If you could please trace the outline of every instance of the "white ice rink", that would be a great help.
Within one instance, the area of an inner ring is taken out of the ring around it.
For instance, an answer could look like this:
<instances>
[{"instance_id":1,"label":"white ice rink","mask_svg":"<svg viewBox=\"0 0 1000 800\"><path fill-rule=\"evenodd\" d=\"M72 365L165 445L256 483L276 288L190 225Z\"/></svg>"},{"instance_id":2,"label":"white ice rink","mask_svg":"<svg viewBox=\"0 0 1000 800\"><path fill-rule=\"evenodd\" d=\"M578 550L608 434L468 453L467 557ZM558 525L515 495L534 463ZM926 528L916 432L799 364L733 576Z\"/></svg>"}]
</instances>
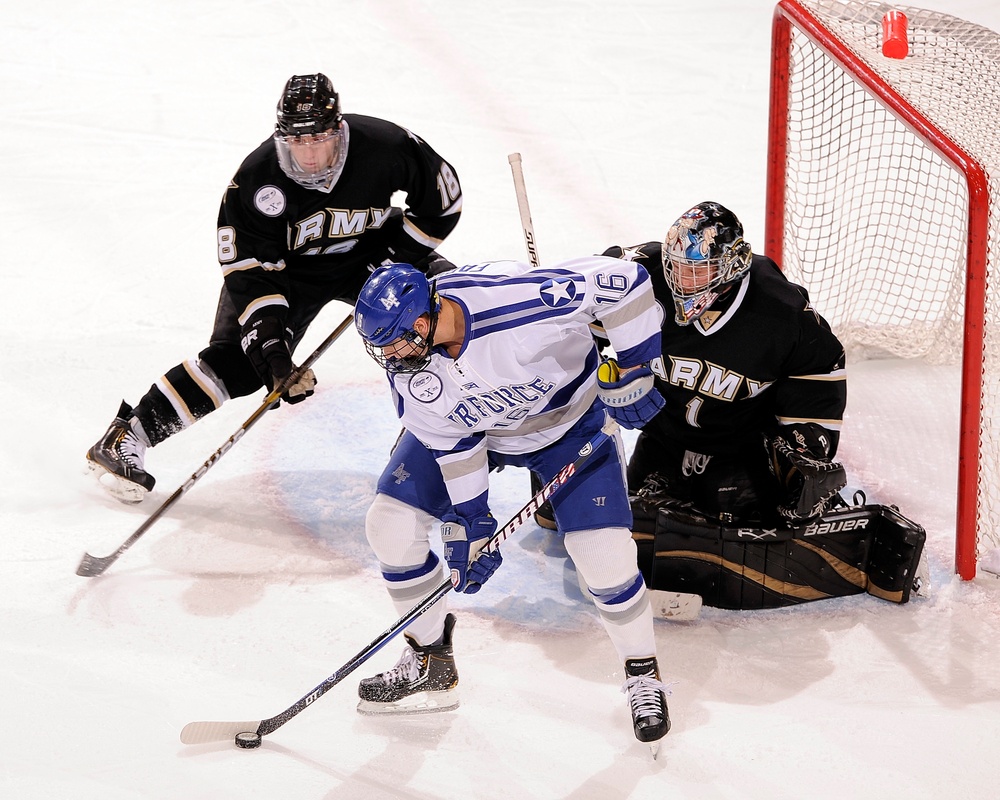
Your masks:
<instances>
[{"instance_id":1,"label":"white ice rink","mask_svg":"<svg viewBox=\"0 0 1000 800\"><path fill-rule=\"evenodd\" d=\"M239 399L148 454L158 488L140 507L125 507L104 496L84 471L84 452L104 431L123 397L135 403L157 376L206 345L221 279L215 256L215 219L223 191L241 159L272 131L274 106L289 75L323 70L339 89L345 111L386 117L419 133L456 166L465 190L465 213L442 251L458 263L525 255L507 156L521 151L541 258L546 261L662 238L669 221L700 200L719 200L740 215L751 243L762 243L771 0L493 0L317 0L5 3L0 28L0 303L0 471L0 798L98 800L474 798L608 800L631 798L993 798L1000 750L1000 581L987 575L965 585L952 576L957 395L954 370L874 362L853 365L842 455L856 486L926 526L934 595L900 607L865 595L772 612L738 613L707 609L696 623L657 622L656 636L674 724L656 761L633 739L615 655L558 542L531 524L505 546L505 564L482 593L453 599L463 706L453 713L390 721L356 714L356 679L394 665L403 642L397 641L250 752L221 745L183 746L178 733L192 719L256 719L275 715L330 675L396 620L363 537L363 515L398 429L382 377L351 330L319 361L317 397L267 416L99 580L74 575L82 553L109 554L241 425L263 397ZM504 519L528 499L527 474L510 469L495 477L494 510ZM932 6L1000 31L998 0L927 0ZM327 308L300 350L310 353L348 310Z\"/></svg>"}]
</instances>

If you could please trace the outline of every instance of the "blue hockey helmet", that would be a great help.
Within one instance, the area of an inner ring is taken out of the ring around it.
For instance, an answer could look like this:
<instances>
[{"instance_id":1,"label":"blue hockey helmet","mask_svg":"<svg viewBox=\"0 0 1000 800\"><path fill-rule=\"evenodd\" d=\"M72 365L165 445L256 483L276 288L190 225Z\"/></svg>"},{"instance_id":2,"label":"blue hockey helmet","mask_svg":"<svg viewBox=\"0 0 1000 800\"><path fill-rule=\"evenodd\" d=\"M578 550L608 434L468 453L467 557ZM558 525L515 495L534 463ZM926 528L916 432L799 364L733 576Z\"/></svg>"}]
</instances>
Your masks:
<instances>
[{"instance_id":1,"label":"blue hockey helmet","mask_svg":"<svg viewBox=\"0 0 1000 800\"><path fill-rule=\"evenodd\" d=\"M440 303L425 275L410 264L394 263L377 268L366 282L355 305L355 325L364 342L369 355L387 371L397 373L417 372L425 368L430 360L434 329ZM415 330L415 322L425 314L429 316L429 332L425 338Z\"/></svg>"}]
</instances>

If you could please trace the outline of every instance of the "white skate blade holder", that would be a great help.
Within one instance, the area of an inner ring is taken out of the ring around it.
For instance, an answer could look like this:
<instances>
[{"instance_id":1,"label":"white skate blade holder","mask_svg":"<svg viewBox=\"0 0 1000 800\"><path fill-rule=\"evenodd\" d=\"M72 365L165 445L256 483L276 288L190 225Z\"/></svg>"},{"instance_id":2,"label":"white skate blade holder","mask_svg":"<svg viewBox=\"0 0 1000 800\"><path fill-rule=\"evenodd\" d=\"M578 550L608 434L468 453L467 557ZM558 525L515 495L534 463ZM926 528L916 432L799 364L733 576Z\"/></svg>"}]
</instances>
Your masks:
<instances>
[{"instance_id":1,"label":"white skate blade holder","mask_svg":"<svg viewBox=\"0 0 1000 800\"><path fill-rule=\"evenodd\" d=\"M143 486L119 476L110 471L102 465L88 458L87 465L89 472L94 475L101 487L111 496L120 502L127 504L138 504L144 500L148 492Z\"/></svg>"}]
</instances>

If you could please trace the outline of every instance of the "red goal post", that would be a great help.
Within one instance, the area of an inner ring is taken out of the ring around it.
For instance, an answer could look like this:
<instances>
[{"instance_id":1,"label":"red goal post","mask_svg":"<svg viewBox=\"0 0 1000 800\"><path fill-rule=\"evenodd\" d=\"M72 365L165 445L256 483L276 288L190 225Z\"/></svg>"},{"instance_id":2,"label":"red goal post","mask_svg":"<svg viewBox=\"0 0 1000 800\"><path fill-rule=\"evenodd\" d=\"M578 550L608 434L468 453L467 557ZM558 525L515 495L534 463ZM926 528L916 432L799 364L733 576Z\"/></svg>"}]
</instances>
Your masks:
<instances>
[{"instance_id":1,"label":"red goal post","mask_svg":"<svg viewBox=\"0 0 1000 800\"><path fill-rule=\"evenodd\" d=\"M981 553L1000 547L1000 145L1000 34L939 12L858 0L779 0L773 22L766 225L766 250L792 279L804 285L852 354L925 359L933 363L962 363L955 566L962 579L973 579ZM905 14L909 52L903 59L882 55L883 17L891 9Z\"/></svg>"}]
</instances>

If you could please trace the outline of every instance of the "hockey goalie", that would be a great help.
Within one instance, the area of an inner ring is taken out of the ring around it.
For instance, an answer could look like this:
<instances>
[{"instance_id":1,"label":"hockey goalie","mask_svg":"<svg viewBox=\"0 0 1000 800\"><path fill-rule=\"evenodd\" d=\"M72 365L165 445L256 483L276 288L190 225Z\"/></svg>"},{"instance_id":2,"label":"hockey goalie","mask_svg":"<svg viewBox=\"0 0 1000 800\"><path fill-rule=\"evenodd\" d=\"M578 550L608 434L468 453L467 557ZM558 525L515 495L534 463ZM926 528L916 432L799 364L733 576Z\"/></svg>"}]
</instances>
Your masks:
<instances>
[{"instance_id":1,"label":"hockey goalie","mask_svg":"<svg viewBox=\"0 0 1000 800\"><path fill-rule=\"evenodd\" d=\"M650 589L698 595L706 605L730 609L765 609L866 592L897 604L927 591L926 570L922 562L925 531L893 507L866 504L860 491L851 506L839 495L847 482L844 466L835 460L847 397L844 349L824 319L811 307L806 290L788 281L770 258L752 253L736 215L716 202L703 202L688 210L671 226L664 241L609 249L603 254L641 263L651 275L657 299L665 310L662 328L663 368L654 381L666 405L640 433L627 468L640 566Z\"/></svg>"}]
</instances>

